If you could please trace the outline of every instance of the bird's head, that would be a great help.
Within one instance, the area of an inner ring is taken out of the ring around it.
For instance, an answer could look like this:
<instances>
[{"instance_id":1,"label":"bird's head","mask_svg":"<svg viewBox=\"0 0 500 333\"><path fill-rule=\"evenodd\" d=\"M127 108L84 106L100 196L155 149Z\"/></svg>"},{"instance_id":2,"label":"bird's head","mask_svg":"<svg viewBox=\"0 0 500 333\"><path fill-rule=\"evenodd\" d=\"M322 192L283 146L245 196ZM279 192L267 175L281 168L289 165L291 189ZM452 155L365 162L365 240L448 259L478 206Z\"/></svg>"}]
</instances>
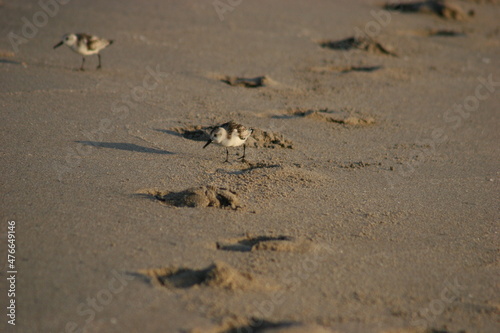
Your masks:
<instances>
[{"instance_id":1,"label":"bird's head","mask_svg":"<svg viewBox=\"0 0 500 333\"><path fill-rule=\"evenodd\" d=\"M225 129L221 127L215 127L210 133L210 138L203 148L207 147L210 143L215 143L220 144L223 140L225 137L227 133Z\"/></svg>"},{"instance_id":2,"label":"bird's head","mask_svg":"<svg viewBox=\"0 0 500 333\"><path fill-rule=\"evenodd\" d=\"M64 44L68 45L66 46L71 46L77 43L77 38L76 34L71 33L69 34L65 34L60 42L54 46L54 50L55 49Z\"/></svg>"}]
</instances>

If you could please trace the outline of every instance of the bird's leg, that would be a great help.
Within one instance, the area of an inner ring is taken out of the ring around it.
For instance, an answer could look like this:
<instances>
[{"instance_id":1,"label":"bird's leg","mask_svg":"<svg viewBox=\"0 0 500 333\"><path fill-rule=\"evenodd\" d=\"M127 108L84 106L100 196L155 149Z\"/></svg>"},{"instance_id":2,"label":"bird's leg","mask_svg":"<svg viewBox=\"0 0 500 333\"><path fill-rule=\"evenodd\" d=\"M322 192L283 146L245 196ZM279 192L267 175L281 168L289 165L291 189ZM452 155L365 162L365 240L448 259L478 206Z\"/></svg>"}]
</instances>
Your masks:
<instances>
[{"instance_id":1,"label":"bird's leg","mask_svg":"<svg viewBox=\"0 0 500 333\"><path fill-rule=\"evenodd\" d=\"M98 59L99 63L96 69L101 69L101 57L99 53L96 55L98 55Z\"/></svg>"},{"instance_id":2,"label":"bird's leg","mask_svg":"<svg viewBox=\"0 0 500 333\"><path fill-rule=\"evenodd\" d=\"M229 163L229 158L228 160L229 152L227 146L226 149L226 161L225 159L224 163Z\"/></svg>"},{"instance_id":3,"label":"bird's leg","mask_svg":"<svg viewBox=\"0 0 500 333\"><path fill-rule=\"evenodd\" d=\"M246 162L245 155L246 157L246 144L244 144L243 147L243 156L238 158L243 162Z\"/></svg>"},{"instance_id":4,"label":"bird's leg","mask_svg":"<svg viewBox=\"0 0 500 333\"><path fill-rule=\"evenodd\" d=\"M80 71L84 71L84 69L85 57L82 57L82 63L80 69Z\"/></svg>"}]
</instances>

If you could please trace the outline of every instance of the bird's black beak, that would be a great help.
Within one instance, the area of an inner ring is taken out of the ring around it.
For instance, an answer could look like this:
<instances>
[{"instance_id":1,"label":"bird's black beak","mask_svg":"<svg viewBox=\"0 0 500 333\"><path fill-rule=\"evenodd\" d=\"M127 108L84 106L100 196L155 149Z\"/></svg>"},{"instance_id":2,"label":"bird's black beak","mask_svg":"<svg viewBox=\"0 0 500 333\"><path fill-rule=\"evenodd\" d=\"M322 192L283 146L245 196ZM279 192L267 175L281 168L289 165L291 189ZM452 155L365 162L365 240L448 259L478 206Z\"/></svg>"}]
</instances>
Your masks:
<instances>
[{"instance_id":1,"label":"bird's black beak","mask_svg":"<svg viewBox=\"0 0 500 333\"><path fill-rule=\"evenodd\" d=\"M55 49L61 46L62 44L63 46L63 41L61 41L52 48Z\"/></svg>"},{"instance_id":2,"label":"bird's black beak","mask_svg":"<svg viewBox=\"0 0 500 333\"><path fill-rule=\"evenodd\" d=\"M210 144L212 143L212 140L208 140L208 142L202 147L205 148Z\"/></svg>"}]
</instances>

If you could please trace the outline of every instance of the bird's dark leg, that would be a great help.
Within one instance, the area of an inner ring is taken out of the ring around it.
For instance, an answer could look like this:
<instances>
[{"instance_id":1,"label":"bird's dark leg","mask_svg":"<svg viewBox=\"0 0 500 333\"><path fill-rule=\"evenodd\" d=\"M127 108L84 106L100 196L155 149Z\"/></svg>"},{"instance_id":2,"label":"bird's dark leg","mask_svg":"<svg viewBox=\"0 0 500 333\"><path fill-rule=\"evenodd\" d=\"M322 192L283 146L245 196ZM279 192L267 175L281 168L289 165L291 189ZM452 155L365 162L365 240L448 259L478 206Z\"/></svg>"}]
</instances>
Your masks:
<instances>
[{"instance_id":1,"label":"bird's dark leg","mask_svg":"<svg viewBox=\"0 0 500 333\"><path fill-rule=\"evenodd\" d=\"M226 149L226 161L225 159L224 163L229 163L229 158L228 160L229 152L227 146Z\"/></svg>"},{"instance_id":2,"label":"bird's dark leg","mask_svg":"<svg viewBox=\"0 0 500 333\"><path fill-rule=\"evenodd\" d=\"M244 144L243 147L243 156L239 158L242 162L246 162L245 158L246 154L246 144Z\"/></svg>"},{"instance_id":3,"label":"bird's dark leg","mask_svg":"<svg viewBox=\"0 0 500 333\"><path fill-rule=\"evenodd\" d=\"M101 69L101 57L99 53L96 55L98 55L98 59L99 63L96 69Z\"/></svg>"},{"instance_id":4,"label":"bird's dark leg","mask_svg":"<svg viewBox=\"0 0 500 333\"><path fill-rule=\"evenodd\" d=\"M82 63L80 69L80 71L84 71L84 69L85 57L82 57Z\"/></svg>"}]
</instances>

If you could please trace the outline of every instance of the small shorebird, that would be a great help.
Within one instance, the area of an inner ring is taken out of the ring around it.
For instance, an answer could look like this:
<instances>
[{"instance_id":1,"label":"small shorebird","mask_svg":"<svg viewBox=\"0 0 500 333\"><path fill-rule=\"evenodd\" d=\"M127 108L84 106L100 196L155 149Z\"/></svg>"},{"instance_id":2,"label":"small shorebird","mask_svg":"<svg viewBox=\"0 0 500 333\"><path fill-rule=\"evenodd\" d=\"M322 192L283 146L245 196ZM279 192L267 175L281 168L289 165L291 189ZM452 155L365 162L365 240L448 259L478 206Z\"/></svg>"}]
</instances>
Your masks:
<instances>
[{"instance_id":1,"label":"small shorebird","mask_svg":"<svg viewBox=\"0 0 500 333\"><path fill-rule=\"evenodd\" d=\"M245 145L246 140L250 137L253 132L253 129L248 129L241 125L230 121L230 122L217 126L210 132L210 138L203 148L206 148L209 144L214 143L221 145L226 147L226 158L225 163L229 163L228 156L229 152L227 147L237 147L243 144L243 156L238 158L245 162L246 143Z\"/></svg>"},{"instance_id":2,"label":"small shorebird","mask_svg":"<svg viewBox=\"0 0 500 333\"><path fill-rule=\"evenodd\" d=\"M64 44L68 46L70 49L79 54L82 55L82 63L80 69L82 71L84 70L85 56L97 54L99 62L97 69L101 69L101 58L99 52L103 49L109 45L113 43L113 40L109 40L101 38L91 35L83 33L70 33L65 35L64 35L61 41L53 47L55 49Z\"/></svg>"}]
</instances>

